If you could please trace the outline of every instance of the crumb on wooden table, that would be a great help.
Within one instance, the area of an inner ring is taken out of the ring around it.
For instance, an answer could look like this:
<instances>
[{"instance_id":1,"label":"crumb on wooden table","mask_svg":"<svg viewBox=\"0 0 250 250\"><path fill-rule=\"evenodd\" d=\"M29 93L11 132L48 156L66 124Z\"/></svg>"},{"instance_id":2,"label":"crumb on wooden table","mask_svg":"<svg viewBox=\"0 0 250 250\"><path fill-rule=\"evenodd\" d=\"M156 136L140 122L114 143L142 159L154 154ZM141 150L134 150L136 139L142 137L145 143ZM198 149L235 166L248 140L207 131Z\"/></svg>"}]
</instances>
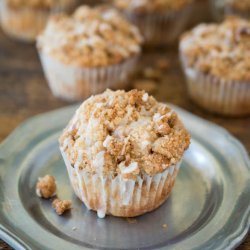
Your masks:
<instances>
[{"instance_id":1,"label":"crumb on wooden table","mask_svg":"<svg viewBox=\"0 0 250 250\"><path fill-rule=\"evenodd\" d=\"M140 90L144 90L149 93L153 93L157 88L157 83L155 82L156 81L143 79L139 79L134 81L133 86L134 88Z\"/></svg>"},{"instance_id":2,"label":"crumb on wooden table","mask_svg":"<svg viewBox=\"0 0 250 250\"><path fill-rule=\"evenodd\" d=\"M157 69L149 67L146 67L143 71L143 76L146 78L151 79L155 79L157 80L162 78L162 74L161 71L160 71Z\"/></svg>"},{"instance_id":3,"label":"crumb on wooden table","mask_svg":"<svg viewBox=\"0 0 250 250\"><path fill-rule=\"evenodd\" d=\"M39 178L37 183L36 186L36 192L37 196L47 199L53 197L56 193L56 184L55 179L54 177L50 175L45 175L47 176L41 177Z\"/></svg>"},{"instance_id":4,"label":"crumb on wooden table","mask_svg":"<svg viewBox=\"0 0 250 250\"><path fill-rule=\"evenodd\" d=\"M168 70L170 66L170 62L166 59L160 58L162 59L158 59L158 61L156 63L157 68L161 69L162 70Z\"/></svg>"},{"instance_id":5,"label":"crumb on wooden table","mask_svg":"<svg viewBox=\"0 0 250 250\"><path fill-rule=\"evenodd\" d=\"M68 210L72 209L71 208L72 202L69 200L64 200L56 199L52 202L52 206L55 210L58 215L61 215Z\"/></svg>"}]
</instances>

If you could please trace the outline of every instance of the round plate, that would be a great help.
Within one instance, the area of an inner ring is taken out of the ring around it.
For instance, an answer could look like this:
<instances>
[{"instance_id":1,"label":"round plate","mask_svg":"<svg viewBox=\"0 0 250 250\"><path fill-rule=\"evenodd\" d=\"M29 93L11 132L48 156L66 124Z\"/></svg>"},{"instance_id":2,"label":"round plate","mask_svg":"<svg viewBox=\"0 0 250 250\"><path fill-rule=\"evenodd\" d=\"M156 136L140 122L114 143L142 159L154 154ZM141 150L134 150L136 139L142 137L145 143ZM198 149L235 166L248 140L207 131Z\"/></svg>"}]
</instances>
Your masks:
<instances>
[{"instance_id":1,"label":"round plate","mask_svg":"<svg viewBox=\"0 0 250 250\"><path fill-rule=\"evenodd\" d=\"M70 186L65 166L59 151L57 139L62 130L66 125L76 108L75 106L48 113L31 119L19 127L0 147L0 199L1 203L0 216L0 237L17 249L86 249L90 248L107 249L221 249L232 248L239 244L248 231L250 220L250 168L249 159L243 146L223 129L175 107L192 136L192 143L185 156L171 196L161 207L154 211L132 220L108 216L104 219L99 219L95 212L87 210L85 206L76 198ZM35 187L38 177L46 175L50 174L56 177L58 190L58 197L64 199L71 199L73 203L73 209L62 216L58 216L51 207L51 200L45 200L36 196Z\"/></svg>"}]
</instances>

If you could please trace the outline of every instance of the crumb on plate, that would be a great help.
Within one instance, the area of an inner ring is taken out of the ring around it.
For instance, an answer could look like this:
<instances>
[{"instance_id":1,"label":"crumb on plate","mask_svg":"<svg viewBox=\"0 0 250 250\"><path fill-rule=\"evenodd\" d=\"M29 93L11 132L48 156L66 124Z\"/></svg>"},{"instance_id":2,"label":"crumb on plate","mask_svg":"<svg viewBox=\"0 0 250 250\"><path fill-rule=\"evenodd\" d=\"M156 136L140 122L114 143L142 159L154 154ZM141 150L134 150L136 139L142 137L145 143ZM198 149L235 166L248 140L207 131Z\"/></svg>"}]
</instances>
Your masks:
<instances>
[{"instance_id":1,"label":"crumb on plate","mask_svg":"<svg viewBox=\"0 0 250 250\"><path fill-rule=\"evenodd\" d=\"M36 192L37 196L47 199L53 197L56 193L56 184L55 179L54 177L50 175L46 175L46 176L38 178L38 181L36 185Z\"/></svg>"},{"instance_id":2,"label":"crumb on plate","mask_svg":"<svg viewBox=\"0 0 250 250\"><path fill-rule=\"evenodd\" d=\"M55 210L58 215L61 215L68 210L72 209L71 208L72 202L69 200L64 200L56 199L52 202L52 206Z\"/></svg>"}]
</instances>

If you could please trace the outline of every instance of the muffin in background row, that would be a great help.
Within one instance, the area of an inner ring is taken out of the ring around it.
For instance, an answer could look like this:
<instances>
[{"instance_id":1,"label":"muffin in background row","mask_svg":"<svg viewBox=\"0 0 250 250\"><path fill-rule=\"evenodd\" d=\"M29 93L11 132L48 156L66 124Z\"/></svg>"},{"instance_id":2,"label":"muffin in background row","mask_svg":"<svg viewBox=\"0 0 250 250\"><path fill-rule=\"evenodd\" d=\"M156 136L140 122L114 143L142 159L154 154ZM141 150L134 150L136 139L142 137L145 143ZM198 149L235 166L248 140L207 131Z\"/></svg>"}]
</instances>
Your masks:
<instances>
[{"instance_id":1,"label":"muffin in background row","mask_svg":"<svg viewBox=\"0 0 250 250\"><path fill-rule=\"evenodd\" d=\"M90 95L102 92L107 88L117 89L120 88L126 88L128 80L134 69L139 55L141 51L142 38L137 28L124 19L119 12L106 6L91 7L85 6L81 6L71 16L62 14L51 17L43 33L38 37L37 46L44 71L50 87L54 95L57 97L72 101L82 100Z\"/></svg>"},{"instance_id":2,"label":"muffin in background row","mask_svg":"<svg viewBox=\"0 0 250 250\"><path fill-rule=\"evenodd\" d=\"M22 41L29 42L35 41L38 34L43 30L50 15L54 13L65 11L72 11L75 6L76 6L77 0L59 0L55 1L51 0L0 0L0 19L2 28L6 34L14 38Z\"/></svg>"},{"instance_id":3,"label":"muffin in background row","mask_svg":"<svg viewBox=\"0 0 250 250\"><path fill-rule=\"evenodd\" d=\"M134 217L156 209L167 199L173 187L180 165L182 157L190 142L190 137L177 115L167 105L160 103L143 91L133 90L129 92L108 90L101 95L93 96L84 102L77 111L60 137L60 147L68 172L72 186L77 196L83 201L87 208L98 212L98 216L102 218L107 214L123 217Z\"/></svg>"},{"instance_id":4,"label":"muffin in background row","mask_svg":"<svg viewBox=\"0 0 250 250\"><path fill-rule=\"evenodd\" d=\"M188 87L188 92L192 100L204 108L215 113L234 116L250 114L250 22L244 19L233 17L228 17L222 24L202 24L196 27L192 30L183 35L180 44L180 54L184 71L187 79Z\"/></svg>"},{"instance_id":5,"label":"muffin in background row","mask_svg":"<svg viewBox=\"0 0 250 250\"><path fill-rule=\"evenodd\" d=\"M127 18L137 26L138 26L143 36L144 36L146 45L153 46L158 46L171 44L177 41L179 36L185 29L188 23L189 18L191 13L191 7L192 0L146 0L142 1L134 0L109 0L114 6L124 13Z\"/></svg>"},{"instance_id":6,"label":"muffin in background row","mask_svg":"<svg viewBox=\"0 0 250 250\"><path fill-rule=\"evenodd\" d=\"M213 16L217 21L219 21L223 20L225 16L231 15L238 16L243 18L250 19L250 1L248 0L210 0L211 8Z\"/></svg>"}]
</instances>

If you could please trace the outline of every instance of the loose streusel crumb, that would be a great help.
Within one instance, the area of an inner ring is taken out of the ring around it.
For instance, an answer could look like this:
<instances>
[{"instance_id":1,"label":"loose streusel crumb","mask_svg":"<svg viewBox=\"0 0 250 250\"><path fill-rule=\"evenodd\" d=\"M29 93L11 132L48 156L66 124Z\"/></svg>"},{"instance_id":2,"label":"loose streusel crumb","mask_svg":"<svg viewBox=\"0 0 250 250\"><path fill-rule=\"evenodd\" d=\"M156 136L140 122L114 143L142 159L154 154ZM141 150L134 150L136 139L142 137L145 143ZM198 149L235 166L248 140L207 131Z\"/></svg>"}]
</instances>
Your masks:
<instances>
[{"instance_id":1,"label":"loose streusel crumb","mask_svg":"<svg viewBox=\"0 0 250 250\"><path fill-rule=\"evenodd\" d=\"M158 80L162 78L162 74L161 71L158 70L158 69L150 67L148 67L143 70L143 74L145 78L154 79Z\"/></svg>"},{"instance_id":2,"label":"loose streusel crumb","mask_svg":"<svg viewBox=\"0 0 250 250\"><path fill-rule=\"evenodd\" d=\"M43 177L38 179L38 181L36 185L36 192L37 196L47 199L53 197L56 193L56 185L55 178L53 176L47 175Z\"/></svg>"},{"instance_id":3,"label":"loose streusel crumb","mask_svg":"<svg viewBox=\"0 0 250 250\"><path fill-rule=\"evenodd\" d=\"M75 2L75 0L36 0L7 0L7 2L8 6L15 9L18 8L28 7L34 9L49 9L57 7L64 7L68 6L72 4L72 2Z\"/></svg>"},{"instance_id":4,"label":"loose streusel crumb","mask_svg":"<svg viewBox=\"0 0 250 250\"><path fill-rule=\"evenodd\" d=\"M162 227L162 228L166 229L167 228L167 224L163 224Z\"/></svg>"},{"instance_id":5,"label":"loose streusel crumb","mask_svg":"<svg viewBox=\"0 0 250 250\"><path fill-rule=\"evenodd\" d=\"M183 8L192 2L192 0L109 0L118 8L124 10L131 10L139 13L150 12L154 12L173 11L177 11Z\"/></svg>"},{"instance_id":6,"label":"loose streusel crumb","mask_svg":"<svg viewBox=\"0 0 250 250\"><path fill-rule=\"evenodd\" d=\"M126 219L129 224L133 224L137 223L137 220L134 218L126 218Z\"/></svg>"},{"instance_id":7,"label":"loose streusel crumb","mask_svg":"<svg viewBox=\"0 0 250 250\"><path fill-rule=\"evenodd\" d=\"M152 94L155 90L156 92L157 87L157 83L156 82L152 80L142 79L138 79L133 82L133 87L136 89L141 90L145 90L147 92Z\"/></svg>"},{"instance_id":8,"label":"loose streusel crumb","mask_svg":"<svg viewBox=\"0 0 250 250\"><path fill-rule=\"evenodd\" d=\"M107 66L120 63L129 58L136 56L140 53L141 49L142 38L137 28L131 24L116 10L105 6L101 6L93 8L86 6L80 6L72 16L62 14L51 17L45 30L38 38L37 43L38 49L43 52L47 53L56 58L61 62L75 66L88 67L98 67Z\"/></svg>"},{"instance_id":9,"label":"loose streusel crumb","mask_svg":"<svg viewBox=\"0 0 250 250\"><path fill-rule=\"evenodd\" d=\"M156 63L157 68L159 68L159 69L164 71L169 69L170 67L170 62L168 60L164 59L159 59Z\"/></svg>"},{"instance_id":10,"label":"loose streusel crumb","mask_svg":"<svg viewBox=\"0 0 250 250\"><path fill-rule=\"evenodd\" d=\"M220 77L227 80L246 81L250 81L250 22L244 19L234 17L230 17L220 24L202 24L198 26L191 31L186 33L182 38L180 45L180 49L185 59L185 62L188 67L194 67L206 74L209 74Z\"/></svg>"},{"instance_id":11,"label":"loose streusel crumb","mask_svg":"<svg viewBox=\"0 0 250 250\"><path fill-rule=\"evenodd\" d=\"M179 162L184 152L188 148L190 141L190 136L179 119L176 113L163 103L159 103L151 96L144 91L133 90L128 92L108 90L102 94L90 98L81 105L60 138L60 145L61 149L67 156L71 163L72 167L92 173L102 173L100 174L115 176L119 174L126 179L135 179L139 175L145 173L152 176L163 171L169 167Z\"/></svg>"},{"instance_id":12,"label":"loose streusel crumb","mask_svg":"<svg viewBox=\"0 0 250 250\"><path fill-rule=\"evenodd\" d=\"M68 210L70 210L72 205L72 202L69 200L64 200L56 199L52 202L52 206L55 210L58 215L61 215Z\"/></svg>"}]
</instances>

